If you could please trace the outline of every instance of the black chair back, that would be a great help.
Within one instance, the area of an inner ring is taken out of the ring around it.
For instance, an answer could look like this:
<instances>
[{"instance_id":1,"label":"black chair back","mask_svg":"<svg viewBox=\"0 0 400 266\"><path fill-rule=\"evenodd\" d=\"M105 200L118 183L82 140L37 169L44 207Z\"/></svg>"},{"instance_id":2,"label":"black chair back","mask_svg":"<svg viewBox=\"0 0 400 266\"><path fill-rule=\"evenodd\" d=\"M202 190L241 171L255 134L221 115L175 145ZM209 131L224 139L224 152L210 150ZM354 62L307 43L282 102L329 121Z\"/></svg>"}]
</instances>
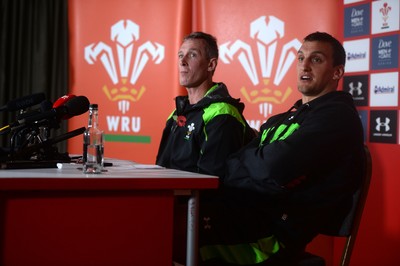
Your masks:
<instances>
[{"instance_id":1,"label":"black chair back","mask_svg":"<svg viewBox=\"0 0 400 266\"><path fill-rule=\"evenodd\" d=\"M363 179L360 188L354 193L353 198L353 204L352 208L349 213L344 220L340 228L337 232L325 232L322 234L326 235L338 237L345 237L346 239L342 254L342 257L340 263L341 266L345 266L349 265L350 260L355 243L361 219L365 204L369 189L372 173L372 158L369 149L365 144L364 149L366 158L365 163ZM325 260L321 257L311 253L305 252L303 256L297 261L296 266L326 266Z\"/></svg>"}]
</instances>

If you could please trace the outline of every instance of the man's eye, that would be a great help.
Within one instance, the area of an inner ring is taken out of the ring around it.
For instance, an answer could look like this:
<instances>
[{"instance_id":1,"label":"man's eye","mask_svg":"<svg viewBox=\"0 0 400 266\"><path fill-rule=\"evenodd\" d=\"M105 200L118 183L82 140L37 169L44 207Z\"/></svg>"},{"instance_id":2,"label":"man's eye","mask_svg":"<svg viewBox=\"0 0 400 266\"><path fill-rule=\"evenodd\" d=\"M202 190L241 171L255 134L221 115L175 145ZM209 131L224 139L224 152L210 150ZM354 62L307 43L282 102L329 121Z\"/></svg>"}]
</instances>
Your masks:
<instances>
[{"instance_id":1,"label":"man's eye","mask_svg":"<svg viewBox=\"0 0 400 266\"><path fill-rule=\"evenodd\" d=\"M317 63L321 62L322 60L320 58L316 57L312 59L312 62Z\"/></svg>"},{"instance_id":2,"label":"man's eye","mask_svg":"<svg viewBox=\"0 0 400 266\"><path fill-rule=\"evenodd\" d=\"M301 62L305 59L302 57L298 57L298 61Z\"/></svg>"}]
</instances>

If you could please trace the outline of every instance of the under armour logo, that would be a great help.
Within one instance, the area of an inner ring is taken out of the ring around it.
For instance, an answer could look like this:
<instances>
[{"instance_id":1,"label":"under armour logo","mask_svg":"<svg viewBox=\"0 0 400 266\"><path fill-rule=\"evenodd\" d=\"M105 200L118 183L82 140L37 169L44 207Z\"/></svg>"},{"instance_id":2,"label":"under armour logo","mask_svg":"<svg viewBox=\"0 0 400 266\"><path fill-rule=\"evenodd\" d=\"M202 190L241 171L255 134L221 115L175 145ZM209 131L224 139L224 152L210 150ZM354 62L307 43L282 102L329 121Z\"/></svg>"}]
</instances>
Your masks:
<instances>
[{"instance_id":1,"label":"under armour logo","mask_svg":"<svg viewBox=\"0 0 400 266\"><path fill-rule=\"evenodd\" d=\"M208 230L206 229L209 229L210 231L211 227L211 226L209 222L210 222L211 218L209 217L203 217L203 220L205 224L204 225L204 229Z\"/></svg>"},{"instance_id":2,"label":"under armour logo","mask_svg":"<svg viewBox=\"0 0 400 266\"><path fill-rule=\"evenodd\" d=\"M378 131L380 131L381 128L384 128L386 132L390 130L390 125L389 127L390 119L387 117L385 117L385 122L383 122L381 121L381 117L377 117L379 118L376 118L376 124L377 122L375 129Z\"/></svg>"},{"instance_id":3,"label":"under armour logo","mask_svg":"<svg viewBox=\"0 0 400 266\"><path fill-rule=\"evenodd\" d=\"M350 90L349 91L350 94L354 95L355 93L356 92L358 96L362 94L362 89L361 91L362 84L361 82L357 82L357 86L352 82L350 82L349 85Z\"/></svg>"}]
</instances>

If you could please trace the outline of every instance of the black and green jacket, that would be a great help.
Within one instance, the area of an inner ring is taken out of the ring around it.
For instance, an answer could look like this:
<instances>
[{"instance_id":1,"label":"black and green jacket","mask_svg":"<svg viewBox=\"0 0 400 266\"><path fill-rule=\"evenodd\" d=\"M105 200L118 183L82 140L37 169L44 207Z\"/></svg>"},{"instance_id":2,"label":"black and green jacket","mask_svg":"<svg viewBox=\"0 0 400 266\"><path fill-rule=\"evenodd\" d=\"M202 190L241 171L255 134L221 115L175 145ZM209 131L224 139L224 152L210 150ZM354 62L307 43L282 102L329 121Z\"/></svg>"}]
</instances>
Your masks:
<instances>
[{"instance_id":1,"label":"black and green jacket","mask_svg":"<svg viewBox=\"0 0 400 266\"><path fill-rule=\"evenodd\" d=\"M230 157L227 163L227 173L221 182L226 194L220 200L227 210L223 217L218 212L209 215L212 222L226 224L220 227L219 231L229 228L235 228L234 232L227 232L222 233L211 230L201 231L203 259L220 258L232 263L242 260L240 264L260 263L279 250L279 246L294 249L301 249L319 233L338 227L352 204L352 194L359 185L365 161L363 146L364 142L362 124L350 94L336 90L304 104L299 100L289 112L271 117L260 129L260 135L241 150ZM230 260L227 253L243 254L234 260ZM228 236L218 240L214 234ZM232 213L236 215L234 219L225 219ZM253 254L250 260L246 258L246 254ZM211 225L207 228L218 228ZM253 250L247 253L242 250ZM261 255L254 256L258 251ZM261 252L261 247L266 248Z\"/></svg>"},{"instance_id":2,"label":"black and green jacket","mask_svg":"<svg viewBox=\"0 0 400 266\"><path fill-rule=\"evenodd\" d=\"M228 156L250 141L255 136L254 132L248 125L243 116L244 104L230 96L225 84L218 83L214 85L198 103L194 105L190 105L187 96L179 96L175 98L176 105L176 109L169 117L162 135L157 157L156 164L164 167L183 170L193 172L205 173L219 176L224 174L225 170L225 162Z\"/></svg>"}]
</instances>

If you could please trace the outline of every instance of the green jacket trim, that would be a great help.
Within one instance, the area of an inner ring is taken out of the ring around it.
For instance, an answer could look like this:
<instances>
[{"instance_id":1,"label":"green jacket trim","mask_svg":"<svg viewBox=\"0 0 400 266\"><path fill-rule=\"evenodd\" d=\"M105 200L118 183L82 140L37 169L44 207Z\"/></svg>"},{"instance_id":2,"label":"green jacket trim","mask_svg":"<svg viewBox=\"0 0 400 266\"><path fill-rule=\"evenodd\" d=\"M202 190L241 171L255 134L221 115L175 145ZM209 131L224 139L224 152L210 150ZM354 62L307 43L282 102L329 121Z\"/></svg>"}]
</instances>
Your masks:
<instances>
[{"instance_id":1,"label":"green jacket trim","mask_svg":"<svg viewBox=\"0 0 400 266\"><path fill-rule=\"evenodd\" d=\"M300 127L301 126L297 123L294 123L289 125L282 124L278 127L273 136L269 142L270 143L271 143L277 140L284 140ZM273 130L273 128L269 128L265 130L264 130L261 137L259 146L262 146L269 133ZM285 132L281 137L282 132L284 132L285 130Z\"/></svg>"},{"instance_id":2,"label":"green jacket trim","mask_svg":"<svg viewBox=\"0 0 400 266\"><path fill-rule=\"evenodd\" d=\"M208 245L200 248L200 255L203 261L214 259L220 259L227 263L230 263L240 265L257 264L265 261L274 254L278 252L280 248L279 242L274 236L270 236L259 240L255 243L248 243L232 245Z\"/></svg>"},{"instance_id":3,"label":"green jacket trim","mask_svg":"<svg viewBox=\"0 0 400 266\"><path fill-rule=\"evenodd\" d=\"M203 116L202 116L205 126L214 118L219 115L230 115L235 118L243 125L243 129L245 130L246 129L246 125L241 115L235 106L232 105L228 103L222 102L216 102L218 103L213 103L211 104L207 107L203 109ZM207 136L206 127L204 127L204 131L206 138L206 142L208 138Z\"/></svg>"}]
</instances>

